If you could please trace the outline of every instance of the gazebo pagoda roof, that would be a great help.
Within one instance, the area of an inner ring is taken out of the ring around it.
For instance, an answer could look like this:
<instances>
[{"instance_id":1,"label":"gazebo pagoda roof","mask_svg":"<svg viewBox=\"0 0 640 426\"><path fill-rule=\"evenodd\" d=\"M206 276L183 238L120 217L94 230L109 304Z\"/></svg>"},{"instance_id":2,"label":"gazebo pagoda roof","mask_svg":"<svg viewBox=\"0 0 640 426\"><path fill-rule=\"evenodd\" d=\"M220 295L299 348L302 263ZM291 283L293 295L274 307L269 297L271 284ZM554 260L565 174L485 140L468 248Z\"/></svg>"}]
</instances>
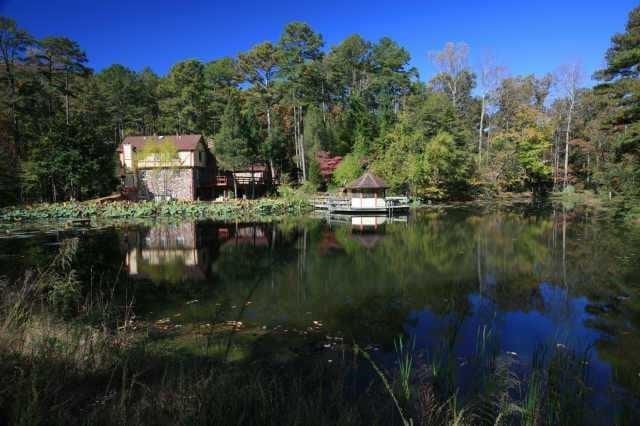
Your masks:
<instances>
[{"instance_id":1,"label":"gazebo pagoda roof","mask_svg":"<svg viewBox=\"0 0 640 426\"><path fill-rule=\"evenodd\" d=\"M390 187L381 179L370 172L366 172L360 177L354 181L347 185L347 189L351 190L366 189L386 189Z\"/></svg>"}]
</instances>

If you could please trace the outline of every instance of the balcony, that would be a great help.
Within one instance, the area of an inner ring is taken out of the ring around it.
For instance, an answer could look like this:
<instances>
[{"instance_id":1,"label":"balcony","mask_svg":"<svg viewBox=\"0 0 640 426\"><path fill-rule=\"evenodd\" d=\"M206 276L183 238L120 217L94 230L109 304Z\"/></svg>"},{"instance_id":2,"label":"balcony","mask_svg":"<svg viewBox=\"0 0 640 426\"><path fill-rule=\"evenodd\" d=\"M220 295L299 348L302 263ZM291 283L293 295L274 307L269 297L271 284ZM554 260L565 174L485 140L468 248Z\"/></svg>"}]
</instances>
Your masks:
<instances>
[{"instance_id":1,"label":"balcony","mask_svg":"<svg viewBox=\"0 0 640 426\"><path fill-rule=\"evenodd\" d=\"M265 185L265 179L257 176L252 178L252 177L239 176L234 178L238 185L251 185L252 183L256 185ZM234 177L226 176L216 176L215 178L214 185L220 187L228 187L233 186Z\"/></svg>"},{"instance_id":2,"label":"balcony","mask_svg":"<svg viewBox=\"0 0 640 426\"><path fill-rule=\"evenodd\" d=\"M237 176L239 177L234 177L234 178L238 185L249 185L253 183L257 185L261 185L265 183L263 178L261 177L251 177Z\"/></svg>"}]
</instances>

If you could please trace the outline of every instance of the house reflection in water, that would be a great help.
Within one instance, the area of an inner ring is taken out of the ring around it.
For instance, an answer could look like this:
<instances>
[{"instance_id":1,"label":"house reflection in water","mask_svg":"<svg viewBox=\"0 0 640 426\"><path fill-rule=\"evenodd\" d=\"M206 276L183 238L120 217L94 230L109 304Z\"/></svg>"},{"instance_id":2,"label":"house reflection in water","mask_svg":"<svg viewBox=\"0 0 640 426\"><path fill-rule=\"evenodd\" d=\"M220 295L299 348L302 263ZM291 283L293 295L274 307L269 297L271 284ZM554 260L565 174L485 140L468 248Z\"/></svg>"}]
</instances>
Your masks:
<instances>
[{"instance_id":1,"label":"house reflection in water","mask_svg":"<svg viewBox=\"0 0 640 426\"><path fill-rule=\"evenodd\" d=\"M367 249L372 249L385 238L386 229L386 225L391 222L407 222L407 216L397 216L391 217L380 215L376 216L370 215L360 216L332 215L329 219L329 227L323 230L319 244L319 254L324 255L341 252L343 249L343 243L346 243L345 239L357 242L361 246ZM342 231L333 228L332 224L338 224L342 226Z\"/></svg>"},{"instance_id":2,"label":"house reflection in water","mask_svg":"<svg viewBox=\"0 0 640 426\"><path fill-rule=\"evenodd\" d=\"M233 224L218 229L218 240L221 244L222 247L249 245L255 247L264 247L269 246L270 243L266 229L262 226L254 225L244 225Z\"/></svg>"},{"instance_id":3,"label":"house reflection in water","mask_svg":"<svg viewBox=\"0 0 640 426\"><path fill-rule=\"evenodd\" d=\"M125 264L130 277L145 278L158 282L202 281L210 278L212 274L211 266L219 256L222 248L228 246L250 245L255 247L270 246L269 234L263 225L245 224L228 224L209 222L184 222L176 224L156 224L150 227L143 227L127 231L125 235L126 249Z\"/></svg>"},{"instance_id":4,"label":"house reflection in water","mask_svg":"<svg viewBox=\"0 0 640 426\"><path fill-rule=\"evenodd\" d=\"M351 216L351 238L359 243L364 247L368 249L372 249L384 238L385 230L385 225L388 218L385 216Z\"/></svg>"},{"instance_id":5,"label":"house reflection in water","mask_svg":"<svg viewBox=\"0 0 640 426\"><path fill-rule=\"evenodd\" d=\"M142 228L128 234L128 250L125 261L129 274L134 277L142 277L154 280L178 281L183 279L202 280L207 277L207 266L210 260L209 248L204 242L204 236L200 235L201 227L191 221L177 224L163 224L155 225L150 228Z\"/></svg>"}]
</instances>

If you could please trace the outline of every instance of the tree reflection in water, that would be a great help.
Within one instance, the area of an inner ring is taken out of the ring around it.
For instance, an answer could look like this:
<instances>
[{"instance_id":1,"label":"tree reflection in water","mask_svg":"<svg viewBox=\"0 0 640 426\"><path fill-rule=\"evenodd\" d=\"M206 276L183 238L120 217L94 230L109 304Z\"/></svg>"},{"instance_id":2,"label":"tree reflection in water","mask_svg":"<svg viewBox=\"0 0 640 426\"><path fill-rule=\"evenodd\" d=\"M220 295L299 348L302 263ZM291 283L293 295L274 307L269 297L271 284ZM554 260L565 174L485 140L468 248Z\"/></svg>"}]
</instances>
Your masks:
<instances>
[{"instance_id":1,"label":"tree reflection in water","mask_svg":"<svg viewBox=\"0 0 640 426\"><path fill-rule=\"evenodd\" d=\"M640 347L640 298L639 231L560 209L532 214L503 211L477 213L471 210L453 209L442 211L418 211L405 223L352 219L346 223L311 219L264 224L252 224L200 222L130 228L124 258L130 275L141 280L137 288L138 307L160 317L180 311L183 321L197 323L238 319L238 307L243 307L241 321L262 326L304 330L314 321L321 321L324 333L390 349L395 337L402 333L416 342L415 351L426 355L444 345L462 361L474 350L478 330L487 327L497 336L501 352L515 353L526 364L540 344L595 347L592 369L602 387L610 379L639 395L640 363L634 355ZM199 303L185 306L187 300L198 297ZM164 290L151 293L151 287Z\"/></svg>"}]
</instances>

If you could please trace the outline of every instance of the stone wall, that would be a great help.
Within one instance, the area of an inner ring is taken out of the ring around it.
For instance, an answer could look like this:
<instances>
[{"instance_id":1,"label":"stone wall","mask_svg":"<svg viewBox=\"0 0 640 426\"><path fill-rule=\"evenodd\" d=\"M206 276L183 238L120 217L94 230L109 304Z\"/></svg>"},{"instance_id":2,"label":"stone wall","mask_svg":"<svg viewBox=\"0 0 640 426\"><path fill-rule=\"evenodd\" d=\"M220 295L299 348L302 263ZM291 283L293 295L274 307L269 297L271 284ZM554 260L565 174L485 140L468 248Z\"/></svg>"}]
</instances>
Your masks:
<instances>
[{"instance_id":1,"label":"stone wall","mask_svg":"<svg viewBox=\"0 0 640 426\"><path fill-rule=\"evenodd\" d=\"M168 197L179 200L195 200L194 174L194 170L190 168L180 168L178 169L157 169L139 170L138 175L139 183L138 194L140 198L153 199L157 197Z\"/></svg>"}]
</instances>

